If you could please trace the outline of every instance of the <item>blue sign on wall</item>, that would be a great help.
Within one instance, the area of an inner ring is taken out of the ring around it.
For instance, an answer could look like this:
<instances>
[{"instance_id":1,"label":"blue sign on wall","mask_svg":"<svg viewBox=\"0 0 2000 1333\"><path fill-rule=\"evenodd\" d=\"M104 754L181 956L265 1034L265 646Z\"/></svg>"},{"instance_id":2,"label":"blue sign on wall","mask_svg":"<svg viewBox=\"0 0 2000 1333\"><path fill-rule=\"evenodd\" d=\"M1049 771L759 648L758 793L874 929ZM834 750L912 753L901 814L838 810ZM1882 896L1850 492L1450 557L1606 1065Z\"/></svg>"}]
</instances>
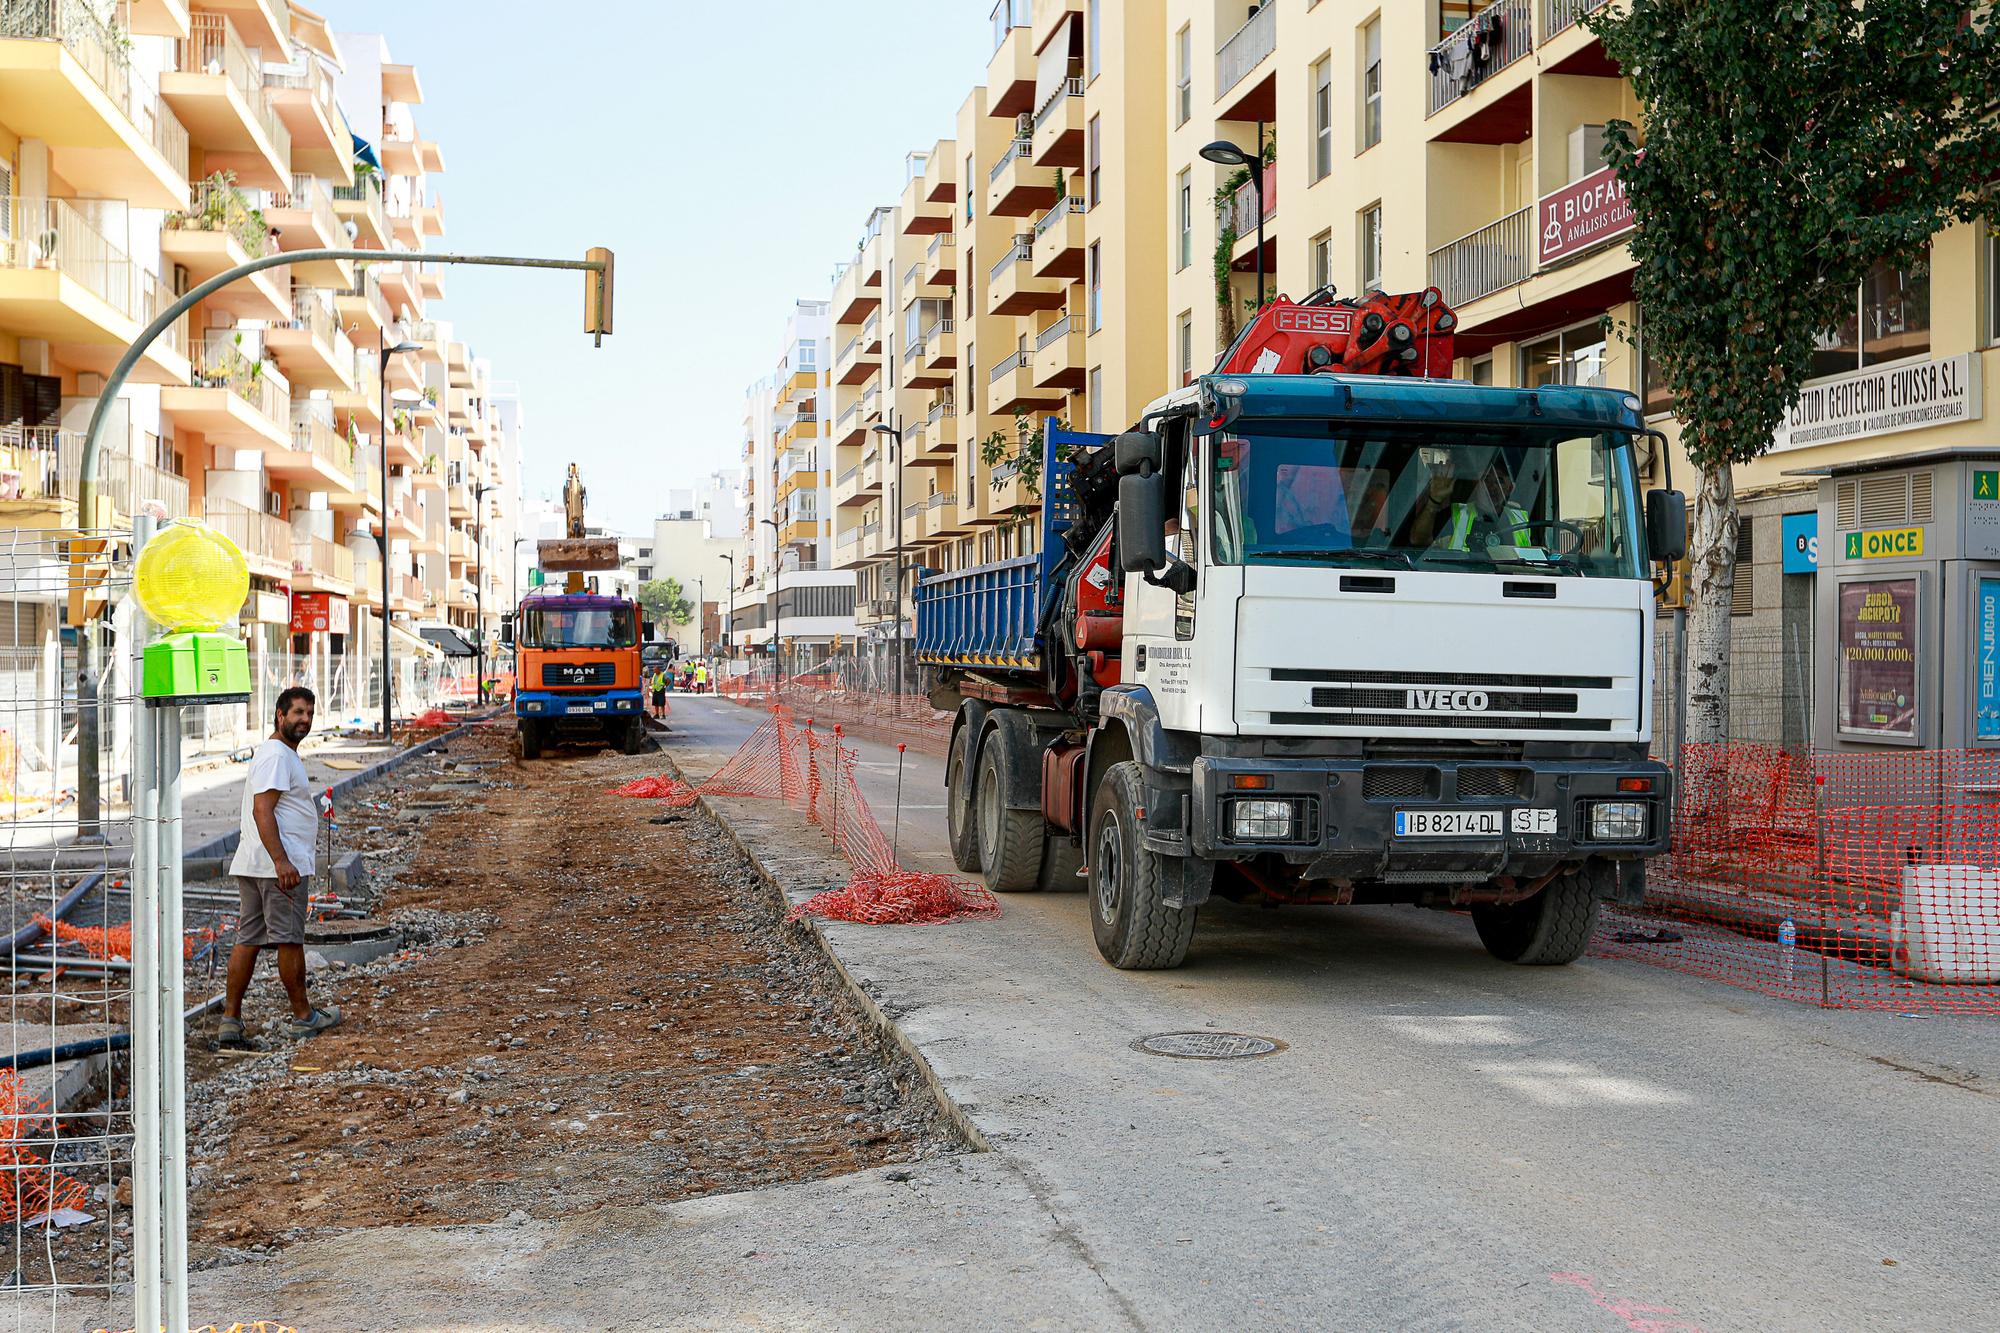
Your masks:
<instances>
[{"instance_id":1,"label":"blue sign on wall","mask_svg":"<svg viewBox=\"0 0 2000 1333\"><path fill-rule=\"evenodd\" d=\"M1978 578L1973 643L1975 658L1973 676L1975 718L1975 737L1980 740L2000 740L2000 578Z\"/></svg>"},{"instance_id":2,"label":"blue sign on wall","mask_svg":"<svg viewBox=\"0 0 2000 1333\"><path fill-rule=\"evenodd\" d=\"M1800 514L1786 514L1782 518L1783 554L1782 570L1787 574L1815 574L1818 566L1818 514L1816 510Z\"/></svg>"}]
</instances>

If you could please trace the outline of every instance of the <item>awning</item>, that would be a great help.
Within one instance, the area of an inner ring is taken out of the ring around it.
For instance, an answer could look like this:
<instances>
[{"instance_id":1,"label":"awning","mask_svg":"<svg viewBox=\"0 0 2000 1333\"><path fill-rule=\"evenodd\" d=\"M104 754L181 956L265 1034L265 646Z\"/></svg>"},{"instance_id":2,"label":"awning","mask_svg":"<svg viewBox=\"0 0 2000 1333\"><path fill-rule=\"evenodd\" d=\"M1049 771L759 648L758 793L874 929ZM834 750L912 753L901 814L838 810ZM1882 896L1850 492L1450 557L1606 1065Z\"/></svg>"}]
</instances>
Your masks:
<instances>
[{"instance_id":1,"label":"awning","mask_svg":"<svg viewBox=\"0 0 2000 1333\"><path fill-rule=\"evenodd\" d=\"M443 626L423 626L418 629L424 639L440 648L447 657L472 658L478 656L477 649L454 628Z\"/></svg>"},{"instance_id":2,"label":"awning","mask_svg":"<svg viewBox=\"0 0 2000 1333\"><path fill-rule=\"evenodd\" d=\"M333 33L325 18L297 3L289 5L291 32L294 38L332 63L335 68L345 70L341 54Z\"/></svg>"},{"instance_id":3,"label":"awning","mask_svg":"<svg viewBox=\"0 0 2000 1333\"><path fill-rule=\"evenodd\" d=\"M372 145L361 137L350 132L354 159L358 162L365 163L379 173L383 169Z\"/></svg>"}]
</instances>

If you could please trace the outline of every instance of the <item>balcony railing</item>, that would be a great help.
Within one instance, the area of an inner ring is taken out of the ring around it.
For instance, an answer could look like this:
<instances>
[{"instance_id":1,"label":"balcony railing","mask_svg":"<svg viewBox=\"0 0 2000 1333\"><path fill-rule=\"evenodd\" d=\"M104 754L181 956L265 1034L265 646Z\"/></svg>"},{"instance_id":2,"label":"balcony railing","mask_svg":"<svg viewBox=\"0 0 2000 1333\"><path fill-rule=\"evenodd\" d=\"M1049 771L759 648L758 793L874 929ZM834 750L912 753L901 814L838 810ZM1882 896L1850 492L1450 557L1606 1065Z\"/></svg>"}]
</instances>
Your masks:
<instances>
[{"instance_id":1,"label":"balcony railing","mask_svg":"<svg viewBox=\"0 0 2000 1333\"><path fill-rule=\"evenodd\" d=\"M1237 189L1222 215L1222 220L1231 227L1239 238L1255 233L1258 223L1258 192L1247 182ZM1263 219L1267 222L1277 214L1277 172L1275 162L1263 165Z\"/></svg>"},{"instance_id":2,"label":"balcony railing","mask_svg":"<svg viewBox=\"0 0 2000 1333\"><path fill-rule=\"evenodd\" d=\"M1544 0L1544 19L1542 40L1546 42L1575 25L1581 17L1608 4L1610 0Z\"/></svg>"},{"instance_id":3,"label":"balcony railing","mask_svg":"<svg viewBox=\"0 0 2000 1333\"><path fill-rule=\"evenodd\" d=\"M843 487L852 482L858 482L861 466L857 464L839 473L836 479L836 487Z\"/></svg>"},{"instance_id":4,"label":"balcony railing","mask_svg":"<svg viewBox=\"0 0 2000 1333\"><path fill-rule=\"evenodd\" d=\"M0 268L54 270L78 283L127 318L138 319L143 311L141 274L127 254L111 243L76 204L66 200L5 196L0 201L5 210L6 231L0 238Z\"/></svg>"},{"instance_id":5,"label":"balcony railing","mask_svg":"<svg viewBox=\"0 0 2000 1333\"><path fill-rule=\"evenodd\" d=\"M1271 0L1267 0L1256 13L1219 48L1216 59L1217 100L1223 97L1275 51L1277 5Z\"/></svg>"},{"instance_id":6,"label":"balcony railing","mask_svg":"<svg viewBox=\"0 0 2000 1333\"><path fill-rule=\"evenodd\" d=\"M956 496L952 493L947 491L932 494L928 500L928 507L933 510L948 507L956 507Z\"/></svg>"},{"instance_id":7,"label":"balcony railing","mask_svg":"<svg viewBox=\"0 0 2000 1333\"><path fill-rule=\"evenodd\" d=\"M152 274L142 272L140 276L141 313L137 318L148 323L165 313L178 299L174 291ZM183 358L188 355L192 312L186 312L166 328L155 345L163 345Z\"/></svg>"},{"instance_id":8,"label":"balcony railing","mask_svg":"<svg viewBox=\"0 0 2000 1333\"><path fill-rule=\"evenodd\" d=\"M903 360L906 365L915 361L925 353L926 347L926 340L921 337L908 341L903 353Z\"/></svg>"},{"instance_id":9,"label":"balcony railing","mask_svg":"<svg viewBox=\"0 0 2000 1333\"><path fill-rule=\"evenodd\" d=\"M1427 53L1431 81L1429 112L1433 114L1466 95L1486 79L1531 52L1534 40L1532 0L1495 0Z\"/></svg>"},{"instance_id":10,"label":"balcony railing","mask_svg":"<svg viewBox=\"0 0 2000 1333\"><path fill-rule=\"evenodd\" d=\"M295 172L291 175L289 189L269 193L267 203L272 210L295 210L309 212L321 234L332 239L334 244L344 244L344 232L325 186L312 176Z\"/></svg>"},{"instance_id":11,"label":"balcony railing","mask_svg":"<svg viewBox=\"0 0 2000 1333\"><path fill-rule=\"evenodd\" d=\"M351 474L356 452L353 443L345 437L330 423L315 416L295 415L291 423L292 448L296 451L310 453L342 474Z\"/></svg>"},{"instance_id":12,"label":"balcony railing","mask_svg":"<svg viewBox=\"0 0 2000 1333\"><path fill-rule=\"evenodd\" d=\"M342 328L326 294L310 289L299 289L293 293L292 316L284 327L308 331L314 340L329 349L336 364L343 365L352 363L356 349Z\"/></svg>"},{"instance_id":13,"label":"balcony railing","mask_svg":"<svg viewBox=\"0 0 2000 1333\"><path fill-rule=\"evenodd\" d=\"M1531 205L1432 251L1429 257L1429 279L1450 305L1459 306L1525 280L1534 269L1533 224L1535 210Z\"/></svg>"},{"instance_id":14,"label":"balcony railing","mask_svg":"<svg viewBox=\"0 0 2000 1333\"><path fill-rule=\"evenodd\" d=\"M1071 76L1061 81L1037 109L1033 123L1035 130L1039 131L1056 113L1058 109L1065 105L1068 98L1081 98L1084 93L1084 79L1079 76Z\"/></svg>"},{"instance_id":15,"label":"balcony railing","mask_svg":"<svg viewBox=\"0 0 2000 1333\"><path fill-rule=\"evenodd\" d=\"M349 129L338 103L331 77L317 59L310 52L301 54L296 62L289 66L266 66L264 72L265 86L308 90L320 107L334 133L334 142L344 148L349 142Z\"/></svg>"},{"instance_id":16,"label":"balcony railing","mask_svg":"<svg viewBox=\"0 0 2000 1333\"><path fill-rule=\"evenodd\" d=\"M845 363L861 344L861 338L858 334L842 345L835 357L835 364Z\"/></svg>"},{"instance_id":17,"label":"balcony railing","mask_svg":"<svg viewBox=\"0 0 2000 1333\"><path fill-rule=\"evenodd\" d=\"M857 400L841 412L836 420L836 433L844 433L850 424L854 423L858 418L860 411L860 402Z\"/></svg>"},{"instance_id":18,"label":"balcony railing","mask_svg":"<svg viewBox=\"0 0 2000 1333\"><path fill-rule=\"evenodd\" d=\"M942 317L930 323L921 336L920 343L928 347L940 338L952 335L956 329L954 319L950 317Z\"/></svg>"},{"instance_id":19,"label":"balcony railing","mask_svg":"<svg viewBox=\"0 0 2000 1333\"><path fill-rule=\"evenodd\" d=\"M0 431L0 500L76 499L84 434L57 428L10 425ZM150 437L135 437L133 441L106 442L99 448L98 492L124 514L131 515L149 500L162 504L170 517L184 517L188 511L188 481L141 458L130 444L158 447Z\"/></svg>"},{"instance_id":20,"label":"balcony railing","mask_svg":"<svg viewBox=\"0 0 2000 1333\"><path fill-rule=\"evenodd\" d=\"M260 66L240 40L233 25L221 14L196 12L190 16L190 36L178 44L181 71L225 75L237 89L280 160L289 165L291 149L289 132L265 95Z\"/></svg>"},{"instance_id":21,"label":"balcony railing","mask_svg":"<svg viewBox=\"0 0 2000 1333\"><path fill-rule=\"evenodd\" d=\"M930 405L927 417L928 424L934 425L946 417L955 417L956 413L955 401L948 393L936 398Z\"/></svg>"},{"instance_id":22,"label":"balcony railing","mask_svg":"<svg viewBox=\"0 0 2000 1333\"><path fill-rule=\"evenodd\" d=\"M0 38L59 41L181 177L188 172L188 136L184 127L146 82L131 69L129 40L100 18L87 0L7 0L0 4Z\"/></svg>"},{"instance_id":23,"label":"balcony railing","mask_svg":"<svg viewBox=\"0 0 2000 1333\"><path fill-rule=\"evenodd\" d=\"M190 350L193 378L197 387L227 387L274 425L288 422L290 385L273 364L249 356L229 338L216 337L195 344Z\"/></svg>"},{"instance_id":24,"label":"balcony railing","mask_svg":"<svg viewBox=\"0 0 2000 1333\"><path fill-rule=\"evenodd\" d=\"M192 189L190 206L186 211L169 213L162 221L166 230L222 232L232 236L251 258L261 257L267 252L268 230L263 220L252 208L246 196L220 176L198 181Z\"/></svg>"},{"instance_id":25,"label":"balcony railing","mask_svg":"<svg viewBox=\"0 0 2000 1333\"><path fill-rule=\"evenodd\" d=\"M934 234L927 248L927 258L932 261L936 261L942 250L955 247L955 238L954 233L946 231Z\"/></svg>"},{"instance_id":26,"label":"balcony railing","mask_svg":"<svg viewBox=\"0 0 2000 1333\"><path fill-rule=\"evenodd\" d=\"M1029 235L1017 235L1012 244L990 271L990 281L997 283L1006 270L1017 262L1029 262L1032 257L1033 237Z\"/></svg>"},{"instance_id":27,"label":"balcony railing","mask_svg":"<svg viewBox=\"0 0 2000 1333\"><path fill-rule=\"evenodd\" d=\"M290 567L294 539L290 524L283 519L235 501L211 496L204 501L203 521L228 537L247 555Z\"/></svg>"},{"instance_id":28,"label":"balcony railing","mask_svg":"<svg viewBox=\"0 0 2000 1333\"><path fill-rule=\"evenodd\" d=\"M856 543L860 535L859 529L850 527L836 534L834 544L838 548L850 547Z\"/></svg>"},{"instance_id":29,"label":"balcony railing","mask_svg":"<svg viewBox=\"0 0 2000 1333\"><path fill-rule=\"evenodd\" d=\"M292 549L291 568L294 574L311 574L352 585L354 576L354 555L345 545L314 536L295 542Z\"/></svg>"},{"instance_id":30,"label":"balcony railing","mask_svg":"<svg viewBox=\"0 0 2000 1333\"><path fill-rule=\"evenodd\" d=\"M796 473L809 473L814 470L815 460L811 454L801 451L789 451L781 458L779 471L781 475L790 475Z\"/></svg>"},{"instance_id":31,"label":"balcony railing","mask_svg":"<svg viewBox=\"0 0 2000 1333\"><path fill-rule=\"evenodd\" d=\"M1045 350L1067 337L1074 327L1072 315L1067 314L1039 334L1035 348L1039 352Z\"/></svg>"},{"instance_id":32,"label":"balcony railing","mask_svg":"<svg viewBox=\"0 0 2000 1333\"><path fill-rule=\"evenodd\" d=\"M371 214L377 234L387 234L387 226L383 206L381 181L378 175L357 176L352 185L335 184L330 188L331 197L336 201L361 203L366 213Z\"/></svg>"},{"instance_id":33,"label":"balcony railing","mask_svg":"<svg viewBox=\"0 0 2000 1333\"><path fill-rule=\"evenodd\" d=\"M1009 354L993 366L989 376L989 383L996 383L1007 374L1017 370L1026 371L1031 363L1030 353L1023 350Z\"/></svg>"},{"instance_id":34,"label":"balcony railing","mask_svg":"<svg viewBox=\"0 0 2000 1333\"><path fill-rule=\"evenodd\" d=\"M1034 238L1038 243L1065 218L1071 215L1081 215L1086 211L1084 198L1079 195L1071 195L1056 201L1035 223Z\"/></svg>"},{"instance_id":35,"label":"balcony railing","mask_svg":"<svg viewBox=\"0 0 2000 1333\"><path fill-rule=\"evenodd\" d=\"M1031 137L1020 137L1012 140L989 172L989 183L997 183L1001 176L1016 159L1027 159L1032 157L1033 149L1033 141Z\"/></svg>"},{"instance_id":36,"label":"balcony railing","mask_svg":"<svg viewBox=\"0 0 2000 1333\"><path fill-rule=\"evenodd\" d=\"M386 298L381 291L379 277L372 266L357 268L354 286L334 292L336 296L359 297L367 304L380 326L387 327L393 320Z\"/></svg>"}]
</instances>

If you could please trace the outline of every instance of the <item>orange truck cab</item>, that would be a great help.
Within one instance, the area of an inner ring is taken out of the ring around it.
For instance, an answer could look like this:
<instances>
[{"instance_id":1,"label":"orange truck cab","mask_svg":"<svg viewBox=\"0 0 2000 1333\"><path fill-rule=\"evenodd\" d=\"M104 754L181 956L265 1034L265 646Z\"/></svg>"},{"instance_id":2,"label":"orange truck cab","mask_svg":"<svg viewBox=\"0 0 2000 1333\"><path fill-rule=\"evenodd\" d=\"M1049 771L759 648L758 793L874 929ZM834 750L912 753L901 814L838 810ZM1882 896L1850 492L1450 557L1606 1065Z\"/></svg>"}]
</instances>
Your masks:
<instances>
[{"instance_id":1,"label":"orange truck cab","mask_svg":"<svg viewBox=\"0 0 2000 1333\"><path fill-rule=\"evenodd\" d=\"M641 651L643 626L639 606L633 601L601 594L541 593L524 598L513 621L516 655L515 707L524 758L537 758L545 747L568 740L589 740L618 745L627 753L637 753L645 737Z\"/></svg>"}]
</instances>

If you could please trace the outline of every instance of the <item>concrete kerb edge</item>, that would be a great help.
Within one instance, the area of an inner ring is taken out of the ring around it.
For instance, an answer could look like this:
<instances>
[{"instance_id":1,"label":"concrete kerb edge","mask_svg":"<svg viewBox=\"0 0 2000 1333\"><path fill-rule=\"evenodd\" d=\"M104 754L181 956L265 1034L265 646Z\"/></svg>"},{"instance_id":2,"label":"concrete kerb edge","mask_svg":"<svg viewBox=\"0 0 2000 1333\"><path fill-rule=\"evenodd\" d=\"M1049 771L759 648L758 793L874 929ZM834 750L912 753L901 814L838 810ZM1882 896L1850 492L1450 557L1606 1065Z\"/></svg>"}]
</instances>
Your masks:
<instances>
[{"instance_id":1,"label":"concrete kerb edge","mask_svg":"<svg viewBox=\"0 0 2000 1333\"><path fill-rule=\"evenodd\" d=\"M817 921L801 916L794 924L803 928L832 967L870 1025L902 1051L917 1069L948 1120L978 1153L995 1150L984 1132L950 1094L936 1070L917 1045L880 1006L848 968ZM781 911L789 911L791 904L782 882L731 820L708 795L697 795L699 804L737 846L775 899ZM684 770L663 750L663 754L678 780L689 782Z\"/></svg>"}]
</instances>

